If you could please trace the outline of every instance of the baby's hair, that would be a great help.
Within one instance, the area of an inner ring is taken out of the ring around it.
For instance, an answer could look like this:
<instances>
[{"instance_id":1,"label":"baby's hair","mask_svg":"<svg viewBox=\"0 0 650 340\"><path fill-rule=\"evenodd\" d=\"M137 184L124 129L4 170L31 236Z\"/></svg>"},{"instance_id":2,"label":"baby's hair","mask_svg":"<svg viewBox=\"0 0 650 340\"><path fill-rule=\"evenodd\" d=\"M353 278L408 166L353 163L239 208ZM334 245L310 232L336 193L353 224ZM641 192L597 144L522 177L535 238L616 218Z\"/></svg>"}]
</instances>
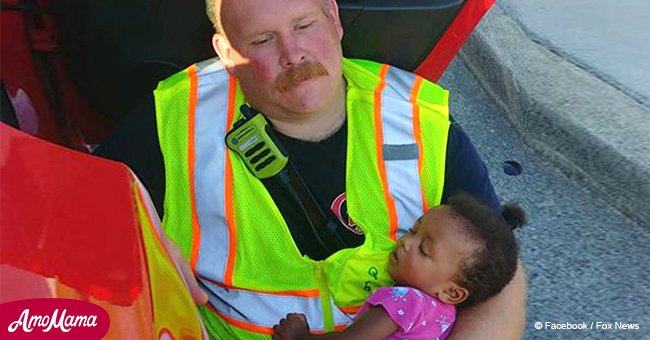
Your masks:
<instances>
[{"instance_id":1,"label":"baby's hair","mask_svg":"<svg viewBox=\"0 0 650 340\"><path fill-rule=\"evenodd\" d=\"M511 281L517 268L518 248L512 230L523 226L526 222L526 215L523 209L515 204L507 204L501 207L499 214L475 198L465 193L452 195L447 204L456 216L464 220L465 231L472 240L480 244L478 249L461 261L461 269L454 281L469 291L469 298L458 305L458 308L467 308L485 300L497 294Z\"/></svg>"}]
</instances>

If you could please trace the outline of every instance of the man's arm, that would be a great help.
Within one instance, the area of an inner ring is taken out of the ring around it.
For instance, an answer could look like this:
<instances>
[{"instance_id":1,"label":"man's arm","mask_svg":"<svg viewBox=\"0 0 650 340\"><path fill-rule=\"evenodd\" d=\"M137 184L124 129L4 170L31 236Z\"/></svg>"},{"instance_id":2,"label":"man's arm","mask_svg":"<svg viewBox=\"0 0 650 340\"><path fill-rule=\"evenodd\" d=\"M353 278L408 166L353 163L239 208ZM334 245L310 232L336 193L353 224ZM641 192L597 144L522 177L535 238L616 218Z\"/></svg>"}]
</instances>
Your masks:
<instances>
[{"instance_id":1,"label":"man's arm","mask_svg":"<svg viewBox=\"0 0 650 340\"><path fill-rule=\"evenodd\" d=\"M489 176L488 170L475 147L467 135L458 123L452 123L449 128L447 147L445 170L445 179L441 204L446 204L451 196L457 193L462 192L468 193L483 202L496 211L500 210L500 203L492 185Z\"/></svg>"},{"instance_id":2,"label":"man's arm","mask_svg":"<svg viewBox=\"0 0 650 340\"><path fill-rule=\"evenodd\" d=\"M452 340L465 339L521 339L525 327L526 285L526 277L520 261L517 270L511 282L497 295L477 305L461 311L458 315L453 330L448 339Z\"/></svg>"}]
</instances>

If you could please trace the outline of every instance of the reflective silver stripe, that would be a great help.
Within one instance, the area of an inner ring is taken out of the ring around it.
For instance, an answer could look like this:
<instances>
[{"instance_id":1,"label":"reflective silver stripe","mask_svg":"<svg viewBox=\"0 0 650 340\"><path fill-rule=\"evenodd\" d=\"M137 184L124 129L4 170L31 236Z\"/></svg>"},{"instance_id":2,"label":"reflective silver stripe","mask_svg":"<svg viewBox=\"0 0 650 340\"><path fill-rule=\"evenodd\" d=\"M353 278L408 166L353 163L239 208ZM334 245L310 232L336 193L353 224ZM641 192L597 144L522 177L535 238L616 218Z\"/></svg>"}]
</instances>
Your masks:
<instances>
[{"instance_id":1,"label":"reflective silver stripe","mask_svg":"<svg viewBox=\"0 0 650 340\"><path fill-rule=\"evenodd\" d=\"M278 295L226 288L218 286L205 280L201 280L210 291L209 298L210 304L218 311L235 320L256 326L271 328L289 313L301 312L305 314L309 323L311 330L325 330L323 314L321 308L321 302L319 296L315 298ZM351 319L332 304L335 325L344 325L350 323ZM246 314L253 308L255 312Z\"/></svg>"},{"instance_id":2,"label":"reflective silver stripe","mask_svg":"<svg viewBox=\"0 0 650 340\"><path fill-rule=\"evenodd\" d=\"M386 75L386 86L382 95L382 115L383 141L385 147L393 148L397 146L412 145L417 146L413 133L412 112L413 108L410 102L411 89L415 81L415 75L391 66ZM384 158L390 194L395 200L398 225L398 238L409 230L417 219L422 215L424 207L422 200L417 158L403 157L397 157Z\"/></svg>"},{"instance_id":3,"label":"reflective silver stripe","mask_svg":"<svg viewBox=\"0 0 650 340\"><path fill-rule=\"evenodd\" d=\"M198 90L198 97L195 118L195 133L194 140L195 150L194 181L195 197L198 220L201 231L199 254L197 264L197 271L200 275L219 282L223 282L228 258L229 231L226 223L225 206L225 155L226 147L224 138L227 124L228 96L223 94L228 93L228 74L222 64L215 59L211 59L197 64Z\"/></svg>"},{"instance_id":4,"label":"reflective silver stripe","mask_svg":"<svg viewBox=\"0 0 650 340\"><path fill-rule=\"evenodd\" d=\"M413 159L417 160L419 156L419 152L417 144L396 145L384 144L383 147L383 156L385 161L404 160L409 160Z\"/></svg>"}]
</instances>

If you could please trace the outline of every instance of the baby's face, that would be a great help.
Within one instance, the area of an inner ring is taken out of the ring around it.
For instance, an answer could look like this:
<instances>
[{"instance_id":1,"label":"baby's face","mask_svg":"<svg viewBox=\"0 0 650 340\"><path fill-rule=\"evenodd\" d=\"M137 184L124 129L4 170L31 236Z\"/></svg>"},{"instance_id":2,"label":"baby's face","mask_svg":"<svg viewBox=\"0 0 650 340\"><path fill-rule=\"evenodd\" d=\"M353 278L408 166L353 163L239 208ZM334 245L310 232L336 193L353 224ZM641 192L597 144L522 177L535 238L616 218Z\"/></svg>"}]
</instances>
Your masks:
<instances>
[{"instance_id":1,"label":"baby's face","mask_svg":"<svg viewBox=\"0 0 650 340\"><path fill-rule=\"evenodd\" d=\"M423 216L415 223L410 232L399 240L389 259L389 273L396 283L417 288L431 295L437 296L439 292L446 289L460 269L461 261L475 249L477 245L468 238L463 229L462 220L454 215L450 209L444 206L440 206L432 209Z\"/></svg>"}]
</instances>

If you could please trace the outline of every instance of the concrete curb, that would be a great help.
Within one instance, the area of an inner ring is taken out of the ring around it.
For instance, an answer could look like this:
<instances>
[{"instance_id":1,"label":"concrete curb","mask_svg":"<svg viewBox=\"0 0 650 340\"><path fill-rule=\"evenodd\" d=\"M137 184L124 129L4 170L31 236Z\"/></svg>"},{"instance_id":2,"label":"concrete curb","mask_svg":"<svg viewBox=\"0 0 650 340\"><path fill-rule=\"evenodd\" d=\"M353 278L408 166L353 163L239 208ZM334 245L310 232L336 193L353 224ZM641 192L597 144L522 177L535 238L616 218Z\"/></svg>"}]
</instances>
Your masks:
<instances>
[{"instance_id":1,"label":"concrete curb","mask_svg":"<svg viewBox=\"0 0 650 340\"><path fill-rule=\"evenodd\" d=\"M570 177L578 180L589 189L601 195L621 212L643 225L650 226L650 111L627 95L531 40L516 23L496 4L467 41L459 53L462 60L486 90L503 109L525 143L557 165Z\"/></svg>"}]
</instances>

